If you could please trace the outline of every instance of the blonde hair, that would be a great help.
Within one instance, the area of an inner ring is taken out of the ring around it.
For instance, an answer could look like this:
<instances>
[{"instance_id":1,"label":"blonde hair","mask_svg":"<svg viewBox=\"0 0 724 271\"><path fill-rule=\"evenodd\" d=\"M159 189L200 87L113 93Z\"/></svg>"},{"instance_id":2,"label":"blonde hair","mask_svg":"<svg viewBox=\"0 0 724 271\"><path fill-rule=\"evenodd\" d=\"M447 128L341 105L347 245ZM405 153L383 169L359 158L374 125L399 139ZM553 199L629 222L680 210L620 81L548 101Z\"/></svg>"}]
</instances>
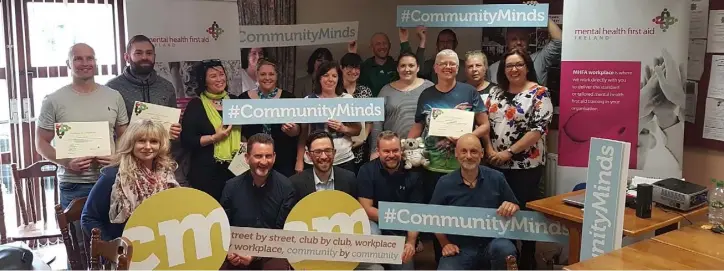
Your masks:
<instances>
[{"instance_id":1,"label":"blonde hair","mask_svg":"<svg viewBox=\"0 0 724 271\"><path fill-rule=\"evenodd\" d=\"M116 166L120 167L118 173L121 178L133 178L138 170L138 163L136 158L133 154L136 142L144 138L150 138L158 140L160 145L157 156L154 159L154 171L159 172L171 172L171 175L177 169L177 163L170 157L170 141L169 132L162 124L148 120L132 121L118 141L116 151L108 167Z\"/></svg>"},{"instance_id":2,"label":"blonde hair","mask_svg":"<svg viewBox=\"0 0 724 271\"><path fill-rule=\"evenodd\" d=\"M483 61L484 66L487 67L488 65L488 61L487 57L484 52L483 52L480 50L472 50L474 51L470 51L466 52L465 57L465 61L472 57L481 57Z\"/></svg>"}]
</instances>

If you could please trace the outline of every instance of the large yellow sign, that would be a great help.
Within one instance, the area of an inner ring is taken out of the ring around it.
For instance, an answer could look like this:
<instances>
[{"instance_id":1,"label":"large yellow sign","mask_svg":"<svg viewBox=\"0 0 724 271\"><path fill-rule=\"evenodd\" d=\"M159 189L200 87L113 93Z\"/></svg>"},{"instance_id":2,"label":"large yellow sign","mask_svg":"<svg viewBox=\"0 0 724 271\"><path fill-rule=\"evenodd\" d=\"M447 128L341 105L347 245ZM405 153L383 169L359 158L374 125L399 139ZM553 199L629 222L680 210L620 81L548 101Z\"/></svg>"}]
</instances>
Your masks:
<instances>
[{"instance_id":1,"label":"large yellow sign","mask_svg":"<svg viewBox=\"0 0 724 271\"><path fill-rule=\"evenodd\" d=\"M333 190L325 190L316 192L308 195L298 202L292 210L287 218L284 228L285 230L302 231L331 232L353 234L370 234L370 225L368 217L362 207L357 200L344 192ZM295 270L352 270L357 267L358 262L342 262L324 261L304 260L300 261L293 258L288 258L289 262L293 266Z\"/></svg>"},{"instance_id":2,"label":"large yellow sign","mask_svg":"<svg viewBox=\"0 0 724 271\"><path fill-rule=\"evenodd\" d=\"M190 188L173 188L159 193L145 200L134 212L126 224L123 235L133 241L133 255L130 268L138 270L151 270L155 269L164 270L218 270L224 261L228 250L230 239L230 228L228 219L223 209L215 199L202 191Z\"/></svg>"}]
</instances>

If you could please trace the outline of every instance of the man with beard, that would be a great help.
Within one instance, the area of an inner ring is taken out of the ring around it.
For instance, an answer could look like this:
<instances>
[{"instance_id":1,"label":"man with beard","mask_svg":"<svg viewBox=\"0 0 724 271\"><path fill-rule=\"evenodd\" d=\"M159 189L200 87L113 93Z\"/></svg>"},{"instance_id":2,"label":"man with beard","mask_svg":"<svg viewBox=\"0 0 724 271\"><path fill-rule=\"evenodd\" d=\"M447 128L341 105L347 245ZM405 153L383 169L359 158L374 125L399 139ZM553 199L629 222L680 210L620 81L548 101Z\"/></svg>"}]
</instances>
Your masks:
<instances>
[{"instance_id":1,"label":"man with beard","mask_svg":"<svg viewBox=\"0 0 724 271\"><path fill-rule=\"evenodd\" d=\"M355 199L357 196L357 186L355 174L348 170L332 165L335 154L335 150L332 137L327 131L316 131L309 135L306 142L306 154L312 162L313 166L310 168L298 173L290 178L295 189L297 202L308 195L317 191L328 190L336 190L347 193Z\"/></svg>"},{"instance_id":2,"label":"man with beard","mask_svg":"<svg viewBox=\"0 0 724 271\"><path fill-rule=\"evenodd\" d=\"M241 175L228 180L222 192L221 203L228 217L230 226L275 229L283 229L286 219L295 203L294 196L294 189L289 180L282 174L272 169L276 156L274 149L274 141L269 134L258 133L250 137L247 142L247 151L245 159L250 169ZM229 253L222 269L275 270L289 270L289 264L286 259L266 258Z\"/></svg>"},{"instance_id":3,"label":"man with beard","mask_svg":"<svg viewBox=\"0 0 724 271\"><path fill-rule=\"evenodd\" d=\"M546 86L548 85L547 78L549 68L561 60L562 36L562 30L553 20L549 19L547 29L550 40L541 50L530 54L539 84ZM528 51L528 47L530 43L530 35L536 28L520 28L510 27L506 29L506 50L511 51L517 49ZM487 75L487 80L497 84L498 82L496 77L501 61L498 61L490 65ZM524 1L525 4L532 5L536 5L538 1Z\"/></svg>"},{"instance_id":4,"label":"man with beard","mask_svg":"<svg viewBox=\"0 0 724 271\"><path fill-rule=\"evenodd\" d=\"M499 216L510 219L519 209L518 202L507 182L503 174L480 164L484 154L479 138L471 133L459 137L455 150L455 156L460 164L460 168L440 178L431 200L430 204L482 208L496 208ZM515 246L510 240L501 238L491 238L435 233L436 236L442 247L442 257L439 261L438 270L477 270L482 269L503 270L507 269L506 262L507 256L517 256L517 250Z\"/></svg>"},{"instance_id":5,"label":"man with beard","mask_svg":"<svg viewBox=\"0 0 724 271\"><path fill-rule=\"evenodd\" d=\"M175 108L177 107L175 90L171 82L157 75L154 69L155 61L155 47L152 43L149 38L143 35L136 35L129 40L124 58L129 64L124 70L122 74L108 81L106 85L111 88L116 90L120 93L124 100L128 116L131 117L133 112L134 103L138 101ZM181 125L177 123L171 126L170 135L172 140L177 139L181 131Z\"/></svg>"},{"instance_id":6,"label":"man with beard","mask_svg":"<svg viewBox=\"0 0 724 271\"><path fill-rule=\"evenodd\" d=\"M378 135L377 146L378 158L371 161L362 166L358 174L359 186L359 201L367 213L374 234L406 236L406 242L404 247L401 265L389 265L385 266L387 270L414 270L413 257L415 253L418 232L410 231L385 230L380 231L377 224L379 218L378 201L414 203L423 203L423 194L421 174L420 170L414 169L405 169L402 159L402 151L400 139L396 133L389 131L383 131Z\"/></svg>"}]
</instances>

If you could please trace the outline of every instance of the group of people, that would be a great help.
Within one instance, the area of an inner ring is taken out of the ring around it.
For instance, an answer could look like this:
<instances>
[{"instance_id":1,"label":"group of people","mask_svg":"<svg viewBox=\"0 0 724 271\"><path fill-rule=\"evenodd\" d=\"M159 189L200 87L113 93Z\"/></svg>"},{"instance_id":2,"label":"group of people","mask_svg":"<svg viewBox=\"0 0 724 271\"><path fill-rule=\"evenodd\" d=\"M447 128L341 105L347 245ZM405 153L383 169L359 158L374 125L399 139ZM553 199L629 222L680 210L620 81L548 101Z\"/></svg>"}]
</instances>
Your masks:
<instances>
[{"instance_id":1,"label":"group of people","mask_svg":"<svg viewBox=\"0 0 724 271\"><path fill-rule=\"evenodd\" d=\"M383 266L387 269L413 269L412 258L420 248L418 232L378 230L378 201L405 202L487 208L496 208L501 216L511 216L539 195L538 184L542 177L546 150L545 135L553 114L549 92L545 85L546 70L560 55L561 28L549 21L550 44L542 51L530 55L527 51L528 38L520 31L510 31L507 51L501 60L488 67L487 58L481 51L467 52L462 59L456 54L457 38L452 30L443 30L438 36L436 57L424 61L426 30L423 26L416 29L421 45L414 54L409 46L407 29L399 29L401 52L396 60L389 56L390 40L385 33L375 33L369 42L374 56L364 59L356 53L357 42L350 43L346 54L336 63L328 49L316 49L307 63L308 75L298 79L293 89L281 89L277 83L279 77L277 63L265 55L263 48L244 48L242 88L238 96L228 89L226 72L220 60L203 60L195 66L198 97L188 102L180 122L167 129L163 124L147 120L129 122L135 100L176 108L174 86L155 72L155 47L147 37L138 34L129 40L124 57L129 64L121 75L104 85L95 83L96 62L94 50L86 44L75 44L68 53L68 64L74 82L44 97L38 120L36 146L42 156L59 165L60 199L63 209L74 199L87 197L81 221L83 230L100 229L104 240L119 237L128 218L142 201L160 191L186 185L204 192L215 198L226 210L231 226L281 229L292 207L305 196L316 191L332 189L342 191L357 199L368 215L375 234L406 236L403 264ZM222 103L230 99L347 98L384 97L385 117L382 122L348 123L330 120L325 123L305 123L226 125L222 124ZM522 269L533 269L535 243L524 241L520 252L511 240L459 236L431 233L439 269L505 269L505 256L517 255ZM52 143L55 123L108 121L113 156L57 159ZM458 138L428 135L432 108L452 108L475 112L473 131ZM247 269L287 269L290 265L284 260L229 254L224 267ZM423 138L429 166L405 169L401 138ZM250 169L237 177L227 168L245 141L245 159ZM177 163L179 153L189 157L189 169L181 170ZM372 263L360 265L360 269L384 268ZM180 171L188 184L176 181Z\"/></svg>"}]
</instances>

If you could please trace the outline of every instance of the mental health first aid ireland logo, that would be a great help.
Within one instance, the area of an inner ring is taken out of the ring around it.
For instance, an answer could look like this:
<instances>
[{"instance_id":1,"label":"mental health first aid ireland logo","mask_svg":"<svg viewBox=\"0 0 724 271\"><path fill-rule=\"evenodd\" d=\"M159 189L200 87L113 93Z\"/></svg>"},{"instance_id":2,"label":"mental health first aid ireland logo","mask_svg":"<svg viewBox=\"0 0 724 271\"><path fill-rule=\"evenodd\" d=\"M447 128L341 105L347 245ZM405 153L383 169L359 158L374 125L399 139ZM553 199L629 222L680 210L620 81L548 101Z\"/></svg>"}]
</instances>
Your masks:
<instances>
[{"instance_id":1,"label":"mental health first aid ireland logo","mask_svg":"<svg viewBox=\"0 0 724 271\"><path fill-rule=\"evenodd\" d=\"M333 190L325 190L312 193L308 195L298 202L289 214L285 223L284 230L303 231L330 232L352 234L370 234L370 224L367 214L357 200L344 192ZM353 270L358 266L358 262L339 262L306 260L300 261L290 258L289 261L295 270Z\"/></svg>"},{"instance_id":2,"label":"mental health first aid ireland logo","mask_svg":"<svg viewBox=\"0 0 724 271\"><path fill-rule=\"evenodd\" d=\"M214 21L210 27L206 29L206 32L211 35L211 36L214 40L218 40L218 39L224 31L224 29L220 27L216 21Z\"/></svg>"},{"instance_id":3,"label":"mental health first aid ireland logo","mask_svg":"<svg viewBox=\"0 0 724 271\"><path fill-rule=\"evenodd\" d=\"M130 268L137 270L218 270L225 260L228 251L230 240L230 228L228 219L224 210L214 198L203 192L192 188L173 188L158 193L147 199L135 210L125 226L123 236L130 239L133 243L133 255Z\"/></svg>"},{"instance_id":4,"label":"mental health first aid ireland logo","mask_svg":"<svg viewBox=\"0 0 724 271\"><path fill-rule=\"evenodd\" d=\"M671 15L668 9L664 8L660 15L653 18L652 20L655 24L659 25L660 29L664 32L666 32L668 28L678 22L678 19L672 16Z\"/></svg>"}]
</instances>

